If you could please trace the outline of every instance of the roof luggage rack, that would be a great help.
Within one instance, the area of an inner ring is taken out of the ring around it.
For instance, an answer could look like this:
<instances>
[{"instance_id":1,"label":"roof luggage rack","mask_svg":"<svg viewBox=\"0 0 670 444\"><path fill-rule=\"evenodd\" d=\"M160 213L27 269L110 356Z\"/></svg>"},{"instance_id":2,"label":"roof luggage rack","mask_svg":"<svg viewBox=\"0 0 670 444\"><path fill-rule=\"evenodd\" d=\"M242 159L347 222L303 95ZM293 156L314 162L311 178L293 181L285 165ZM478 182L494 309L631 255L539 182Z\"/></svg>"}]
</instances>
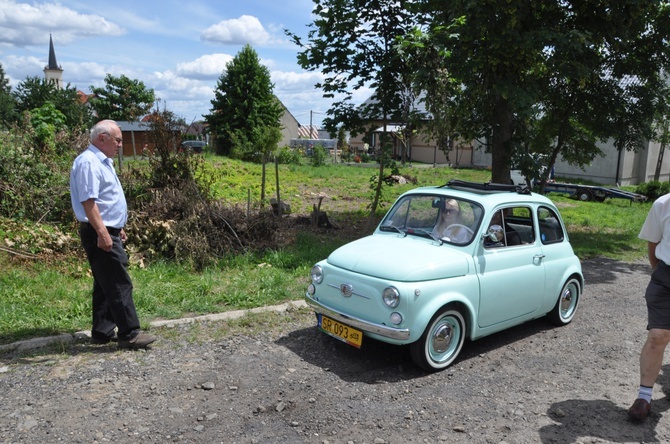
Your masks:
<instances>
[{"instance_id":1,"label":"roof luggage rack","mask_svg":"<svg viewBox=\"0 0 670 444\"><path fill-rule=\"evenodd\" d=\"M524 185L502 184L489 182L481 183L464 181L460 180L452 179L444 185L442 187L448 186L452 188L474 191L477 191L485 193L508 192L515 192L519 194L531 194L531 191L529 187Z\"/></svg>"}]
</instances>

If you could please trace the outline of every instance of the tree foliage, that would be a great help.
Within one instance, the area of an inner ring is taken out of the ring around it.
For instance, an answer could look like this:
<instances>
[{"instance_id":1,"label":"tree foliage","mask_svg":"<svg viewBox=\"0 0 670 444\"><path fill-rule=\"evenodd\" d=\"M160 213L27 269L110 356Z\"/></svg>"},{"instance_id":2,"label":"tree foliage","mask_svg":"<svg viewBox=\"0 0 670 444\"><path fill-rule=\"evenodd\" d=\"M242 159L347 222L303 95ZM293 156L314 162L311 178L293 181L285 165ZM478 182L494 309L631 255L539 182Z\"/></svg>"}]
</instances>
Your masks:
<instances>
[{"instance_id":1,"label":"tree foliage","mask_svg":"<svg viewBox=\"0 0 670 444\"><path fill-rule=\"evenodd\" d=\"M364 131L368 122L372 119L387 122L401 120L407 97L402 94L411 91L409 77L412 68L408 66L395 48L396 39L408 32L413 24L410 11L405 8L404 3L393 0L315 0L313 13L316 17L305 40L291 31L286 32L302 50L298 56L298 62L304 69L313 70L321 69L326 78L315 87L322 89L324 97L335 99L324 122L327 129L332 133L336 133L338 125L343 124L355 135ZM385 165L389 166L390 138L384 134L378 175L375 182L368 228L373 220L381 196ZM360 107L352 102L353 93L364 88L373 88L375 92L374 98Z\"/></svg>"},{"instance_id":2,"label":"tree foliage","mask_svg":"<svg viewBox=\"0 0 670 444\"><path fill-rule=\"evenodd\" d=\"M100 119L108 119L122 121L135 121L150 111L156 99L153 89L147 88L143 82L135 79L131 79L124 75L117 77L107 74L105 78L105 87L90 87L91 91L94 95L89 101L92 107L97 112Z\"/></svg>"},{"instance_id":3,"label":"tree foliage","mask_svg":"<svg viewBox=\"0 0 670 444\"><path fill-rule=\"evenodd\" d=\"M45 79L34 76L35 77L28 77L18 85L16 89L12 94L15 101L18 114L31 111L42 108L46 104L52 104L56 110L64 116L66 126L74 132L82 131L89 128L92 123L92 117L87 107L81 103L77 90L68 83L65 88L61 89L57 88L54 84L46 81ZM14 116L16 120L19 116Z\"/></svg>"},{"instance_id":4,"label":"tree foliage","mask_svg":"<svg viewBox=\"0 0 670 444\"><path fill-rule=\"evenodd\" d=\"M651 0L592 0L581 2L538 2L530 0L519 2L500 2L493 0L458 0L452 1L426 0L419 3L416 20L429 32L422 38L415 38L422 33L413 33L406 45L416 50L417 70L424 70L421 86L429 96L442 94L443 83L430 80L429 73L436 65L424 63L430 54L438 54L451 83L457 86L446 101L434 103L434 113L451 114L455 131L467 139L484 138L490 142L493 181L508 182L511 159L526 151L541 152L549 157L551 166L559 154L570 163L582 166L601 153L595 144L612 136L618 149L638 149L644 140L652 136L652 121L664 99L666 86L661 74L668 64L668 3Z\"/></svg>"},{"instance_id":5,"label":"tree foliage","mask_svg":"<svg viewBox=\"0 0 670 444\"><path fill-rule=\"evenodd\" d=\"M16 106L15 101L11 93L11 88L9 84L9 79L5 77L5 73L1 63L0 65L0 126L7 127L12 122L16 120Z\"/></svg>"},{"instance_id":6,"label":"tree foliage","mask_svg":"<svg viewBox=\"0 0 670 444\"><path fill-rule=\"evenodd\" d=\"M276 129L280 131L280 117L285 110L273 92L274 86L271 82L269 70L261 64L256 52L250 45L246 45L228 64L218 80L210 114L205 117L211 131L215 136L216 153L227 155L231 154L242 159L262 162L266 155L264 150L277 148L258 144L259 134Z\"/></svg>"}]
</instances>

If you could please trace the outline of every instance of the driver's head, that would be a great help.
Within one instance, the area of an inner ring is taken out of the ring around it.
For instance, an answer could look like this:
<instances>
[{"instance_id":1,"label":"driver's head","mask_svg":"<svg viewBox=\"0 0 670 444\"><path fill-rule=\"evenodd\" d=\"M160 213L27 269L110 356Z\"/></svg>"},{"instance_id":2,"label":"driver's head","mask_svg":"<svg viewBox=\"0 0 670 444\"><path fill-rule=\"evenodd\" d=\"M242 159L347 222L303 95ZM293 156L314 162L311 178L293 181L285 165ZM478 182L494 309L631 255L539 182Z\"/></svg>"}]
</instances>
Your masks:
<instances>
[{"instance_id":1,"label":"driver's head","mask_svg":"<svg viewBox=\"0 0 670 444\"><path fill-rule=\"evenodd\" d=\"M454 223L459 219L460 213L460 209L458 203L455 199L449 199L444 202L444 206L442 212L442 217L447 221L451 221L449 222Z\"/></svg>"}]
</instances>

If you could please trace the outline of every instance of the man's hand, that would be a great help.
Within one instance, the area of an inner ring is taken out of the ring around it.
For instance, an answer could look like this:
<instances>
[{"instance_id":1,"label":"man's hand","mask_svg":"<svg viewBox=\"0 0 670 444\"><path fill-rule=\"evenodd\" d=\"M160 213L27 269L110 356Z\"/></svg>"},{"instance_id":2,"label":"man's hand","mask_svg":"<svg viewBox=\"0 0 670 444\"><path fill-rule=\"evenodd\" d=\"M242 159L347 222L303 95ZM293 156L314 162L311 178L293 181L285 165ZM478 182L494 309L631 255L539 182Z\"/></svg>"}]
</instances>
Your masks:
<instances>
[{"instance_id":1,"label":"man's hand","mask_svg":"<svg viewBox=\"0 0 670 444\"><path fill-rule=\"evenodd\" d=\"M98 232L98 236L97 245L98 247L106 252L110 252L112 250L113 242L110 235L109 234L105 229L104 232Z\"/></svg>"},{"instance_id":2,"label":"man's hand","mask_svg":"<svg viewBox=\"0 0 670 444\"><path fill-rule=\"evenodd\" d=\"M123 243L125 243L127 239L127 236L124 230L125 229L121 229L120 233L119 234L120 238Z\"/></svg>"}]
</instances>

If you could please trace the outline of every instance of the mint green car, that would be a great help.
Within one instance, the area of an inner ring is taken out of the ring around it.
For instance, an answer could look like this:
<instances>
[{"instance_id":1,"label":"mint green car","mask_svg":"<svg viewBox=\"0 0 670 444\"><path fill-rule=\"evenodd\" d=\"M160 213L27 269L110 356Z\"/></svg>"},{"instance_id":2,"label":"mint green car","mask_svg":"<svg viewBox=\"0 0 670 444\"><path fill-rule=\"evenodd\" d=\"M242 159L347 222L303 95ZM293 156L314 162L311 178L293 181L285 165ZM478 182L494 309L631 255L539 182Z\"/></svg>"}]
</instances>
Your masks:
<instances>
[{"instance_id":1,"label":"mint green car","mask_svg":"<svg viewBox=\"0 0 670 444\"><path fill-rule=\"evenodd\" d=\"M569 324L575 316L584 284L580 261L575 255L557 207L547 198L519 186L451 181L444 186L417 188L400 196L373 234L340 247L312 268L305 300L315 310L320 330L358 348L369 338L397 345L408 345L414 363L428 371L439 371L456 361L466 339L474 340L543 316L556 325Z\"/></svg>"}]
</instances>

